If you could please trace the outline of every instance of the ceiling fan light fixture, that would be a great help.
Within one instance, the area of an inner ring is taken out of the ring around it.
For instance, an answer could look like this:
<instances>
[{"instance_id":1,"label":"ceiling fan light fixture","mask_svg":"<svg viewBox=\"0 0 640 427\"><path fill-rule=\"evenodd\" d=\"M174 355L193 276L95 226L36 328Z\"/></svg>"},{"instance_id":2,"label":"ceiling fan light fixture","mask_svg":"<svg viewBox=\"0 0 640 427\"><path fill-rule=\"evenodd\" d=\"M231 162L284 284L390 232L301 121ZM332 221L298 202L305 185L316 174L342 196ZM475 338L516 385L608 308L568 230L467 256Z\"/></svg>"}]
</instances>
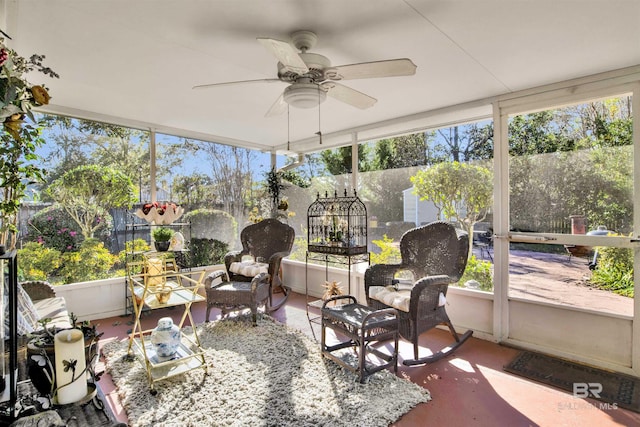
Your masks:
<instances>
[{"instance_id":1,"label":"ceiling fan light fixture","mask_svg":"<svg viewBox=\"0 0 640 427\"><path fill-rule=\"evenodd\" d=\"M317 84L298 83L289 86L285 89L283 95L285 102L294 107L299 108L314 108L318 106L318 104L324 102L326 98L326 92L319 88Z\"/></svg>"}]
</instances>

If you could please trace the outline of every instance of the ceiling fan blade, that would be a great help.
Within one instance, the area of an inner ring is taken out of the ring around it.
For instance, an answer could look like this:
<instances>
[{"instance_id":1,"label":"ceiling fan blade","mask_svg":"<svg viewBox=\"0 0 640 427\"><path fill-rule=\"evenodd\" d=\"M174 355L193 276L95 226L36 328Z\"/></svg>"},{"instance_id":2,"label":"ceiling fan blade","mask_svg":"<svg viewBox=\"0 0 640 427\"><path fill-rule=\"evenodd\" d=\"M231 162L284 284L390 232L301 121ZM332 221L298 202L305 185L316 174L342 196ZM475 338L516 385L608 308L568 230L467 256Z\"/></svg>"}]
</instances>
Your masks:
<instances>
[{"instance_id":1,"label":"ceiling fan blade","mask_svg":"<svg viewBox=\"0 0 640 427\"><path fill-rule=\"evenodd\" d=\"M257 40L275 56L284 66L288 70L297 74L303 74L308 72L309 70L307 66L293 46L286 42L278 40L266 38L257 38Z\"/></svg>"},{"instance_id":2,"label":"ceiling fan blade","mask_svg":"<svg viewBox=\"0 0 640 427\"><path fill-rule=\"evenodd\" d=\"M346 103L360 109L366 109L372 107L378 100L354 89L334 82L327 82L320 85L324 88L328 90L327 94L333 98Z\"/></svg>"},{"instance_id":3,"label":"ceiling fan blade","mask_svg":"<svg viewBox=\"0 0 640 427\"><path fill-rule=\"evenodd\" d=\"M284 101L284 97L282 93L266 113L264 117L270 117L282 114L286 111L288 104Z\"/></svg>"},{"instance_id":4,"label":"ceiling fan blade","mask_svg":"<svg viewBox=\"0 0 640 427\"><path fill-rule=\"evenodd\" d=\"M414 75L417 67L409 58L397 59L338 66L325 71L325 77L331 80L347 80L369 78L404 76Z\"/></svg>"},{"instance_id":5,"label":"ceiling fan blade","mask_svg":"<svg viewBox=\"0 0 640 427\"><path fill-rule=\"evenodd\" d=\"M252 80L234 81L218 83L206 84L193 86L192 90L193 89L206 89L208 88L225 86L240 84L255 83L271 83L278 82L282 83L281 79L273 78L268 79L258 79Z\"/></svg>"}]
</instances>

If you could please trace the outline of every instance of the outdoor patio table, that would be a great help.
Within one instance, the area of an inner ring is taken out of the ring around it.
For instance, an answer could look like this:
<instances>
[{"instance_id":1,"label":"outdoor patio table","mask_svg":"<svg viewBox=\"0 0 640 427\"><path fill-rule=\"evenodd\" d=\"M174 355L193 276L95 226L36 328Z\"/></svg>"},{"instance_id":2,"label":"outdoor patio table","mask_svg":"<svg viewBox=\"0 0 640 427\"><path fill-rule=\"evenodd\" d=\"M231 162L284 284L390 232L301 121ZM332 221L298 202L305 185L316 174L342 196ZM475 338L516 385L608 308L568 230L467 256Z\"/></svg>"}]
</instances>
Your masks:
<instances>
[{"instance_id":1,"label":"outdoor patio table","mask_svg":"<svg viewBox=\"0 0 640 427\"><path fill-rule=\"evenodd\" d=\"M386 368L393 366L397 373L398 345L398 319L397 310L393 308L375 310L357 303L355 297L348 295L339 295L325 301L321 310L321 349L323 356L358 374L359 382L364 383L369 375ZM344 336L348 339L331 346L326 345L326 327L334 330L339 339ZM375 348L373 344L390 339L394 340L391 354L387 354ZM357 353L357 365L355 366L350 352L340 352L346 348L354 349ZM340 304L344 298L353 302Z\"/></svg>"}]
</instances>

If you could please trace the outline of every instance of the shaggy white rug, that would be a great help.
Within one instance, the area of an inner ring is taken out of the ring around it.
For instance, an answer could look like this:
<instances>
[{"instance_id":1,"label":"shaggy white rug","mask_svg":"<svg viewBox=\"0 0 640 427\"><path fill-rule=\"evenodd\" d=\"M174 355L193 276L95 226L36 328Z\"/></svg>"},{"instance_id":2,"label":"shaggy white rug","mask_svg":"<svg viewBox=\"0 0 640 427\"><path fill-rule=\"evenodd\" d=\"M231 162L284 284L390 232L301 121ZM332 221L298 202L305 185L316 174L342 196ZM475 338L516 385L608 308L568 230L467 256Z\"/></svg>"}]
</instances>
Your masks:
<instances>
[{"instance_id":1,"label":"shaggy white rug","mask_svg":"<svg viewBox=\"0 0 640 427\"><path fill-rule=\"evenodd\" d=\"M254 328L247 319L225 320L199 325L198 329L202 347L206 350L207 376L202 368L154 384L158 392L154 397L151 393L145 372L138 361L131 362L123 359L126 353L127 341L107 343L103 349L107 370L112 376L132 427L145 426L339 426L360 427L387 426L419 403L430 401L429 391L394 375L391 371L383 370L371 376L366 384L360 384L355 374L322 357L319 344L303 334L264 316Z\"/></svg>"}]
</instances>

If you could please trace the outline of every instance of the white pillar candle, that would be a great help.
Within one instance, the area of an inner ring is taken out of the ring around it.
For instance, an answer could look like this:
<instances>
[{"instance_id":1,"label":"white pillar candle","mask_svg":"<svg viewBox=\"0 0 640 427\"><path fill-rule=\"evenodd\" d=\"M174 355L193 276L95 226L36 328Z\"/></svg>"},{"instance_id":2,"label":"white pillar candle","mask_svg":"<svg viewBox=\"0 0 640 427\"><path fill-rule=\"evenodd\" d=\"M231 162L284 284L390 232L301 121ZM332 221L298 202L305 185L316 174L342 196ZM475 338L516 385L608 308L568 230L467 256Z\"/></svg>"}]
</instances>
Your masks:
<instances>
[{"instance_id":1,"label":"white pillar candle","mask_svg":"<svg viewBox=\"0 0 640 427\"><path fill-rule=\"evenodd\" d=\"M87 378L85 370L86 366L84 347L84 336L81 330L74 329L59 331L55 336L54 342L55 358L55 369L57 393L57 403L61 405L77 402L87 395ZM75 362L75 371L68 366ZM66 371L64 367L68 367Z\"/></svg>"}]
</instances>

